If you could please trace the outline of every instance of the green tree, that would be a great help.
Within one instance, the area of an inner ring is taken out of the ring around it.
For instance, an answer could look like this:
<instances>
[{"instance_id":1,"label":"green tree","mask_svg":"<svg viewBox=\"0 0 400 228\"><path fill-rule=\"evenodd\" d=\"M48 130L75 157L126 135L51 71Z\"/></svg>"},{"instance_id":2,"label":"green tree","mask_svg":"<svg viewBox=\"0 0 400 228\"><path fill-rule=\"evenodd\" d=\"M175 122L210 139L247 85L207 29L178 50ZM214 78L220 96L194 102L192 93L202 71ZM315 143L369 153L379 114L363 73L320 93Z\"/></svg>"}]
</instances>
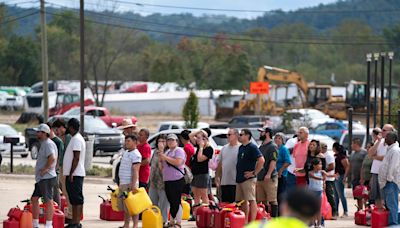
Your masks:
<instances>
[{"instance_id":1,"label":"green tree","mask_svg":"<svg viewBox=\"0 0 400 228\"><path fill-rule=\"evenodd\" d=\"M198 99L196 95L193 91L191 91L187 100L183 108L182 115L183 118L185 122L185 127L188 128L197 128L198 120L199 122L200 114L198 104Z\"/></svg>"}]
</instances>

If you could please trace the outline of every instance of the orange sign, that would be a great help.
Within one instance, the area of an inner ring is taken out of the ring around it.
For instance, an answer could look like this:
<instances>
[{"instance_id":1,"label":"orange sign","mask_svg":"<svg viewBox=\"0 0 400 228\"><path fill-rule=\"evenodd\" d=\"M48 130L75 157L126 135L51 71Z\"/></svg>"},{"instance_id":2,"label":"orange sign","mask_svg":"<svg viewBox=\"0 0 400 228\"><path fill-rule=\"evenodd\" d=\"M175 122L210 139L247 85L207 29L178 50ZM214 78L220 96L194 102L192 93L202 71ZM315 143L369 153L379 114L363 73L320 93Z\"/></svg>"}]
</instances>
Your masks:
<instances>
[{"instance_id":1,"label":"orange sign","mask_svg":"<svg viewBox=\"0 0 400 228\"><path fill-rule=\"evenodd\" d=\"M253 94L269 94L269 82L250 82L250 93Z\"/></svg>"}]
</instances>

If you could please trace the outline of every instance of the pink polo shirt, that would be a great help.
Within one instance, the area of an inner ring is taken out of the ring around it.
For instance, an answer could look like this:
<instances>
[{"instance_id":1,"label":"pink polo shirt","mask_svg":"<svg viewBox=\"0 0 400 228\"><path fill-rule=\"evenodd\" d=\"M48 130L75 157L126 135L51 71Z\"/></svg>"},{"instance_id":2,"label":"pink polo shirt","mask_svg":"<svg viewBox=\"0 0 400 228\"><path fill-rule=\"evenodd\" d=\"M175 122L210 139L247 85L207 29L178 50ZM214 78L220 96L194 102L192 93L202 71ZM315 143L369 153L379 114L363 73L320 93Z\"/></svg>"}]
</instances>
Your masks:
<instances>
[{"instance_id":1,"label":"pink polo shirt","mask_svg":"<svg viewBox=\"0 0 400 228\"><path fill-rule=\"evenodd\" d=\"M307 141L303 143L304 142L299 141L294 147L292 156L294 157L295 163L295 168L302 169L304 168L304 165L307 159L307 152L309 143L308 139ZM305 176L305 173L303 173L295 172L296 176Z\"/></svg>"}]
</instances>

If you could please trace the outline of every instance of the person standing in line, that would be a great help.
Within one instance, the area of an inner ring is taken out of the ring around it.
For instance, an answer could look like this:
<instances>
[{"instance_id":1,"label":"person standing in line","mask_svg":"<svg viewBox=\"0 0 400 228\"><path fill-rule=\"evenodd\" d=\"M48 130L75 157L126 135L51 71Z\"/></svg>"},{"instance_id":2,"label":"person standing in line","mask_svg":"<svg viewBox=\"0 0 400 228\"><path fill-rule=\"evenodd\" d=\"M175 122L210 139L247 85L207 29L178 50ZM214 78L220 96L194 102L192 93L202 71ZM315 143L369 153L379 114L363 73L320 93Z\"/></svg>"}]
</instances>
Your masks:
<instances>
[{"instance_id":1,"label":"person standing in line","mask_svg":"<svg viewBox=\"0 0 400 228\"><path fill-rule=\"evenodd\" d=\"M277 172L278 170L278 194L277 192L278 198L278 207L280 207L280 204L282 196L286 191L286 180L288 173L287 169L291 163L291 159L289 151L286 147L284 143L285 141L285 136L283 133L279 132L277 133L276 133L274 137L274 141L278 148L278 157L276 167Z\"/></svg>"},{"instance_id":2,"label":"person standing in line","mask_svg":"<svg viewBox=\"0 0 400 228\"><path fill-rule=\"evenodd\" d=\"M382 132L376 136L377 138L372 147L368 151L368 155L373 161L371 168L371 173L372 175L370 181L370 198L374 201L376 206L381 209L384 208L383 202L383 198L379 184L378 177L379 170L387 150L387 146L385 143L385 138L388 132L394 131L394 127L390 124L385 124L382 129Z\"/></svg>"},{"instance_id":3,"label":"person standing in line","mask_svg":"<svg viewBox=\"0 0 400 228\"><path fill-rule=\"evenodd\" d=\"M342 217L348 217L348 212L347 201L344 190L345 188L346 179L348 175L349 171L349 163L348 159L346 155L346 151L343 146L336 142L333 145L333 150L335 154L335 173L336 177L335 184L335 197L336 207L339 211L339 203L341 200L344 212L344 213Z\"/></svg>"},{"instance_id":4,"label":"person standing in line","mask_svg":"<svg viewBox=\"0 0 400 228\"><path fill-rule=\"evenodd\" d=\"M54 128L53 128L51 123L48 122L47 125L49 126L50 130L50 136L49 138L56 144L57 148L57 155L56 168L57 178L56 183L53 190L53 201L57 203L57 205L61 205L60 200L60 189L59 182L60 180L59 175L60 164L59 166L60 161L59 154L64 153L64 144L60 138L55 135Z\"/></svg>"},{"instance_id":5,"label":"person standing in line","mask_svg":"<svg viewBox=\"0 0 400 228\"><path fill-rule=\"evenodd\" d=\"M251 215L250 221L255 220L256 216L257 209L256 194L256 186L257 176L262 169L265 161L263 156L257 146L251 142L252 135L250 130L246 129L242 129L239 135L239 140L242 144L239 149L236 167L236 193L235 200L240 201L244 200L245 202L241 205L241 209L246 215L246 221L248 221L249 215L249 208Z\"/></svg>"},{"instance_id":6,"label":"person standing in line","mask_svg":"<svg viewBox=\"0 0 400 228\"><path fill-rule=\"evenodd\" d=\"M49 138L50 134L50 129L48 125L44 124L40 124L36 130L37 132L37 136L40 142L40 148L39 150L35 168L35 187L31 199L32 206L33 228L39 228L39 198L43 197L45 203L47 208L46 219L46 228L52 228L53 216L54 212L53 201L53 191L57 181L56 167L57 159L57 147L55 143Z\"/></svg>"},{"instance_id":7,"label":"person standing in line","mask_svg":"<svg viewBox=\"0 0 400 228\"><path fill-rule=\"evenodd\" d=\"M128 119L123 119L121 126L117 127L119 129L123 131L124 136L133 135L137 135L137 128L136 124L134 124L130 118L126 118Z\"/></svg>"},{"instance_id":8,"label":"person standing in line","mask_svg":"<svg viewBox=\"0 0 400 228\"><path fill-rule=\"evenodd\" d=\"M210 145L208 139L208 133L203 130L199 130L190 134L191 139L196 142L196 153L192 157L190 164L192 169L193 179L191 183L192 190L194 197L194 214L196 214L196 207L200 206L201 203L205 204L209 204L208 191L208 186L210 177L209 174L209 168L208 164L213 155L214 151Z\"/></svg>"},{"instance_id":9,"label":"person standing in line","mask_svg":"<svg viewBox=\"0 0 400 228\"><path fill-rule=\"evenodd\" d=\"M297 186L306 186L307 183L306 178L306 173L302 172L296 172L304 169L304 166L307 159L307 154L309 143L308 137L309 133L309 129L306 127L300 127L297 134L298 139L298 143L294 146L292 155L294 159L295 167L296 183Z\"/></svg>"},{"instance_id":10,"label":"person standing in line","mask_svg":"<svg viewBox=\"0 0 400 228\"><path fill-rule=\"evenodd\" d=\"M216 180L217 186L220 186L221 192L221 202L227 202L231 203L235 202L236 188L236 171L237 157L239 149L240 144L238 140L239 136L238 129L230 128L227 135L228 139L228 144L224 145L220 152L218 160L219 160L218 166L216 174Z\"/></svg>"},{"instance_id":11,"label":"person standing in line","mask_svg":"<svg viewBox=\"0 0 400 228\"><path fill-rule=\"evenodd\" d=\"M68 145L65 151L63 162L63 174L66 180L66 188L72 208L72 222L66 227L81 227L80 220L83 213L84 196L83 195L83 186L84 178L86 174L84 163L86 150L86 144L84 139L79 132L80 124L78 120L73 118L68 121L68 130L72 136L71 140Z\"/></svg>"},{"instance_id":12,"label":"person standing in line","mask_svg":"<svg viewBox=\"0 0 400 228\"><path fill-rule=\"evenodd\" d=\"M139 171L141 164L142 159L140 153L137 149L138 138L134 135L125 136L125 144L126 152L123 153L120 164L119 174L120 180L119 187L118 208L121 210L123 207L124 215L124 223L123 228L129 228L129 224L132 217L133 223L133 227L137 228L138 226L139 215L130 216L129 212L124 202L124 192L129 192L136 193L139 185Z\"/></svg>"},{"instance_id":13,"label":"person standing in line","mask_svg":"<svg viewBox=\"0 0 400 228\"><path fill-rule=\"evenodd\" d=\"M362 170L362 164L366 155L367 155L367 151L366 150L362 148L362 142L360 138L354 138L351 146L353 153L350 155L349 160L349 168L351 173L351 177L352 189L354 190L356 186L360 185L360 181L361 177L360 177ZM362 198L357 198L357 203L359 210L363 208L363 202Z\"/></svg>"},{"instance_id":14,"label":"person standing in line","mask_svg":"<svg viewBox=\"0 0 400 228\"><path fill-rule=\"evenodd\" d=\"M276 162L278 158L278 149L272 140L273 136L272 129L267 127L268 128L258 129L260 132L260 138L263 142L259 149L263 156L265 161L263 168L257 175L256 196L258 202L263 202L268 209L267 204L269 203L271 207L271 217L278 217L277 191L278 187L278 177L276 169Z\"/></svg>"},{"instance_id":15,"label":"person standing in line","mask_svg":"<svg viewBox=\"0 0 400 228\"><path fill-rule=\"evenodd\" d=\"M71 139L71 134L67 133L67 129L66 124L64 120L60 118L60 119L55 120L52 125L53 128L55 133L62 141L64 145L63 150L59 150L58 153L58 157L59 177L59 181L61 188L62 194L65 196L67 205L64 209L65 221L69 224L72 220L72 206L69 200L68 194L66 188L66 182L65 177L63 174L63 162L64 158L65 150L69 143Z\"/></svg>"},{"instance_id":16,"label":"person standing in line","mask_svg":"<svg viewBox=\"0 0 400 228\"><path fill-rule=\"evenodd\" d=\"M392 131L388 132L385 138L385 142L388 146L387 151L381 165L378 176L379 184L383 193L386 207L389 211L389 217L388 226L398 225L398 203L399 199L398 197L399 193L400 179L400 150L397 135L398 134Z\"/></svg>"},{"instance_id":17,"label":"person standing in line","mask_svg":"<svg viewBox=\"0 0 400 228\"><path fill-rule=\"evenodd\" d=\"M287 169L288 170L287 181L286 185L287 189L293 188L296 187L296 179L295 170L296 166L295 164L295 160L293 156L293 151L294 147L298 142L299 141L297 135L295 134L292 138L288 139L285 143L285 147L287 147L288 148L290 153L291 163Z\"/></svg>"},{"instance_id":18,"label":"person standing in line","mask_svg":"<svg viewBox=\"0 0 400 228\"><path fill-rule=\"evenodd\" d=\"M171 217L168 225L166 226L173 227L181 227L182 214L181 197L185 183L184 176L184 167L186 155L182 148L178 147L178 137L174 134L169 134L167 137L167 145L169 149L164 153L162 151L158 151L159 156L162 161L163 177L165 188L166 195L170 205L170 213Z\"/></svg>"},{"instance_id":19,"label":"person standing in line","mask_svg":"<svg viewBox=\"0 0 400 228\"><path fill-rule=\"evenodd\" d=\"M168 215L169 205L165 191L161 162L158 151L164 153L167 149L167 136L162 134L157 137L156 142L157 148L153 154L152 158L150 162L151 168L149 190L149 196L155 206L156 204L160 209L163 218L163 222L165 225L168 221Z\"/></svg>"},{"instance_id":20,"label":"person standing in line","mask_svg":"<svg viewBox=\"0 0 400 228\"><path fill-rule=\"evenodd\" d=\"M190 168L190 162L192 157L195 152L194 146L191 144L189 135L190 135L191 132L190 131L185 129L185 130L182 131L180 135L180 139L183 145L184 145L183 150L185 151L186 155L186 160L185 165ZM190 182L189 184L185 184L184 191L184 192L186 195L190 195L191 191Z\"/></svg>"},{"instance_id":21,"label":"person standing in line","mask_svg":"<svg viewBox=\"0 0 400 228\"><path fill-rule=\"evenodd\" d=\"M147 141L149 137L149 130L145 128L143 128L139 131L138 135L138 139L139 143L137 146L137 150L138 149L142 157L141 168L140 166L139 177L139 187L147 188L148 183L150 174L150 165L151 151L151 147Z\"/></svg>"},{"instance_id":22,"label":"person standing in line","mask_svg":"<svg viewBox=\"0 0 400 228\"><path fill-rule=\"evenodd\" d=\"M328 148L326 143L322 142L320 143L321 149L321 153L324 154L326 165L326 167L325 172L326 170L328 176L327 177L325 181L325 193L327 197L327 199L332 209L332 220L336 220L338 215L338 211L336 207L335 196L335 176L334 178L335 172L335 157L333 151L328 151Z\"/></svg>"}]
</instances>

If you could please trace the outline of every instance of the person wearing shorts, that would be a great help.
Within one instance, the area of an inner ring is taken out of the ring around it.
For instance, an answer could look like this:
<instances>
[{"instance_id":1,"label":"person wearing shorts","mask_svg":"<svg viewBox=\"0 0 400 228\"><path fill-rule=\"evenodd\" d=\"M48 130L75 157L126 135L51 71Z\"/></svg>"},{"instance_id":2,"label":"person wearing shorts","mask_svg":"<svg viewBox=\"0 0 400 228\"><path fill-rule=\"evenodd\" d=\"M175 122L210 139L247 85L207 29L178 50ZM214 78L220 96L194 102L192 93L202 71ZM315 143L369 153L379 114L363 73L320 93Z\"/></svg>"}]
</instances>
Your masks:
<instances>
[{"instance_id":1,"label":"person wearing shorts","mask_svg":"<svg viewBox=\"0 0 400 228\"><path fill-rule=\"evenodd\" d=\"M239 140L242 144L239 149L236 167L236 201L246 201L241 205L241 209L246 215L246 221L249 221L249 210L250 208L251 216L250 221L255 220L256 216L257 209L256 196L256 179L257 175L263 167L264 163L264 158L261 153L257 146L250 141L252 137L252 133L247 129L242 129L239 135ZM249 202L249 205L246 203Z\"/></svg>"},{"instance_id":2,"label":"person wearing shorts","mask_svg":"<svg viewBox=\"0 0 400 228\"><path fill-rule=\"evenodd\" d=\"M266 205L268 202L271 206L271 217L278 217L277 191L278 187L278 177L276 169L276 165L278 154L278 149L272 139L273 137L272 129L268 127L258 129L260 132L260 138L263 142L259 149L263 156L265 161L263 168L258 174L257 177L256 196L258 202L262 202Z\"/></svg>"},{"instance_id":3,"label":"person wearing shorts","mask_svg":"<svg viewBox=\"0 0 400 228\"><path fill-rule=\"evenodd\" d=\"M201 203L208 204L209 202L208 194L209 178L209 168L208 164L214 153L213 149L210 145L208 139L208 133L202 129L198 131L192 132L189 136L196 144L196 152L192 157L190 162L191 170L193 175L193 179L191 183L191 186L194 197L194 213L195 215L196 209Z\"/></svg>"},{"instance_id":4,"label":"person wearing shorts","mask_svg":"<svg viewBox=\"0 0 400 228\"><path fill-rule=\"evenodd\" d=\"M119 174L120 180L119 186L118 209L124 211L124 223L123 227L128 228L130 221L131 217L125 204L124 203L124 192L132 191L134 194L139 186L139 174L141 165L142 157L140 153L137 148L138 138L134 135L127 135L125 138L125 144L126 152L123 153L120 164ZM134 225L133 227L137 228L138 226L139 215L133 215L132 218Z\"/></svg>"},{"instance_id":5,"label":"person wearing shorts","mask_svg":"<svg viewBox=\"0 0 400 228\"><path fill-rule=\"evenodd\" d=\"M48 228L52 227L52 223L54 210L53 205L53 193L54 187L57 183L57 176L56 171L57 155L58 153L56 144L49 138L50 134L50 129L48 125L44 124L40 124L38 128L34 129L37 131L37 136L40 142L40 147L36 163L35 172L35 187L31 198L32 206L33 228L39 228L39 198L43 197L45 203L47 208L46 219L46 223L45 227Z\"/></svg>"},{"instance_id":6,"label":"person wearing shorts","mask_svg":"<svg viewBox=\"0 0 400 228\"><path fill-rule=\"evenodd\" d=\"M79 132L80 124L78 120L72 117L67 123L67 127L72 137L68 145L65 150L63 162L63 174L65 177L65 183L70 203L72 206L72 222L66 227L81 227L80 221L83 213L84 196L83 195L83 183L85 175L86 175L84 163L85 160L86 146L85 140Z\"/></svg>"}]
</instances>

